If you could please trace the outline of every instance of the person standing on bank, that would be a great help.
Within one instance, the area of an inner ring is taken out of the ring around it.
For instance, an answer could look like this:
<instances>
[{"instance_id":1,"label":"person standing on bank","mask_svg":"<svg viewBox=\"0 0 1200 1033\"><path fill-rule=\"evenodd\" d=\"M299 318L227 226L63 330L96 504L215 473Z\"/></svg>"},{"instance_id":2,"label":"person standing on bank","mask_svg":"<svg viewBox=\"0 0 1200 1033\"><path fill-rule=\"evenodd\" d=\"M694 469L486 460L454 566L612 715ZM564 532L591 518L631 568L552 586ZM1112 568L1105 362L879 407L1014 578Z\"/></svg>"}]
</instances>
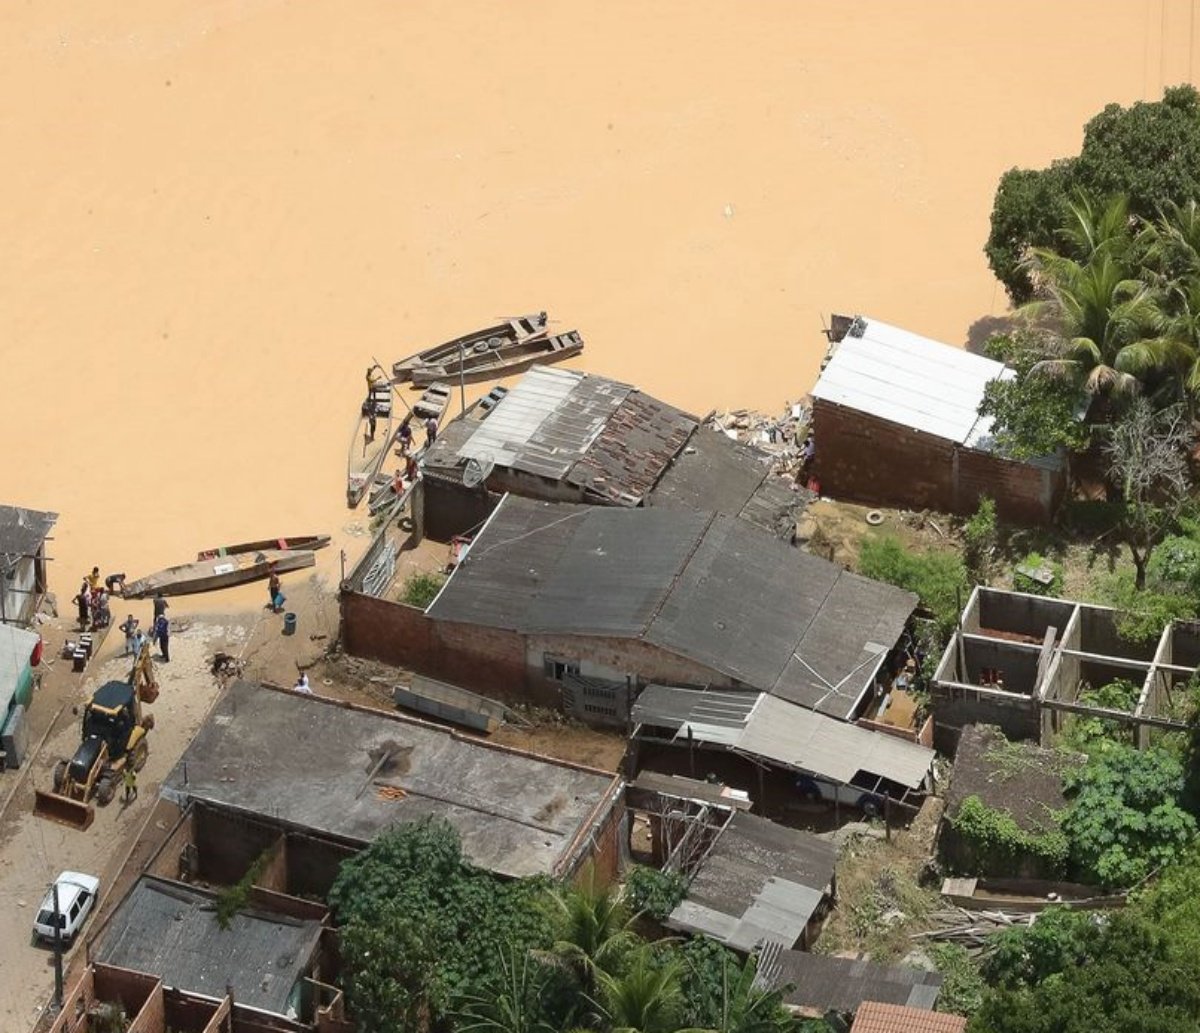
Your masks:
<instances>
[{"instance_id":1,"label":"person standing on bank","mask_svg":"<svg viewBox=\"0 0 1200 1033\"><path fill-rule=\"evenodd\" d=\"M158 590L153 599L153 615L156 620L159 616L164 616L166 611L170 607L166 599L165 599L161 590Z\"/></svg>"},{"instance_id":2,"label":"person standing on bank","mask_svg":"<svg viewBox=\"0 0 1200 1033\"><path fill-rule=\"evenodd\" d=\"M163 662L170 662L169 641L170 636L169 621L164 613L155 618L153 632L153 636L159 643Z\"/></svg>"},{"instance_id":3,"label":"person standing on bank","mask_svg":"<svg viewBox=\"0 0 1200 1033\"><path fill-rule=\"evenodd\" d=\"M270 567L270 574L268 583L269 601L269 605L272 611L278 613L281 607L283 598L282 593L281 580L273 563Z\"/></svg>"},{"instance_id":4,"label":"person standing on bank","mask_svg":"<svg viewBox=\"0 0 1200 1033\"><path fill-rule=\"evenodd\" d=\"M124 802L127 804L137 799L138 793L137 776L136 772L131 764L127 762L123 770Z\"/></svg>"}]
</instances>

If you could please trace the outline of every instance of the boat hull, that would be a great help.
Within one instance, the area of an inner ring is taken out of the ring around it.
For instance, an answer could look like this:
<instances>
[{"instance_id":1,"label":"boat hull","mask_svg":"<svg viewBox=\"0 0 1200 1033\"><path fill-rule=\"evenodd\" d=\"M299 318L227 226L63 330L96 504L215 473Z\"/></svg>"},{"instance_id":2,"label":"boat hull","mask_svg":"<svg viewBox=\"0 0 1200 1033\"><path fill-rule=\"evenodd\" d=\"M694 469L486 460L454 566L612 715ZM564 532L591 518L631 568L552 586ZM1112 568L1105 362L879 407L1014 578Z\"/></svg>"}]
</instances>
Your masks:
<instances>
[{"instance_id":1,"label":"boat hull","mask_svg":"<svg viewBox=\"0 0 1200 1033\"><path fill-rule=\"evenodd\" d=\"M452 361L456 363L461 350L465 353L470 353L480 344L495 338L502 339L501 348L528 340L546 337L548 319L545 312L524 316L470 333L412 355L393 364L392 370L394 383L402 383L411 379L415 371L423 366L444 364ZM433 382L426 379L425 384Z\"/></svg>"},{"instance_id":2,"label":"boat hull","mask_svg":"<svg viewBox=\"0 0 1200 1033\"><path fill-rule=\"evenodd\" d=\"M196 561L202 561L223 556L238 555L266 550L300 551L322 549L331 543L331 535L306 535L285 537L241 543L234 545L199 551Z\"/></svg>"},{"instance_id":3,"label":"boat hull","mask_svg":"<svg viewBox=\"0 0 1200 1033\"><path fill-rule=\"evenodd\" d=\"M583 349L585 343L577 331L526 341L479 355L467 355L460 374L457 355L453 362L414 369L411 375L412 383L420 388L438 381L455 381L474 382L506 376L527 370L532 366L550 364L578 355Z\"/></svg>"},{"instance_id":4,"label":"boat hull","mask_svg":"<svg viewBox=\"0 0 1200 1033\"><path fill-rule=\"evenodd\" d=\"M131 599L145 598L161 592L165 597L214 591L266 578L270 575L272 563L277 574L315 566L315 554L311 551L297 551L270 549L258 553L219 557L164 569L129 583L126 587L124 598Z\"/></svg>"}]
</instances>

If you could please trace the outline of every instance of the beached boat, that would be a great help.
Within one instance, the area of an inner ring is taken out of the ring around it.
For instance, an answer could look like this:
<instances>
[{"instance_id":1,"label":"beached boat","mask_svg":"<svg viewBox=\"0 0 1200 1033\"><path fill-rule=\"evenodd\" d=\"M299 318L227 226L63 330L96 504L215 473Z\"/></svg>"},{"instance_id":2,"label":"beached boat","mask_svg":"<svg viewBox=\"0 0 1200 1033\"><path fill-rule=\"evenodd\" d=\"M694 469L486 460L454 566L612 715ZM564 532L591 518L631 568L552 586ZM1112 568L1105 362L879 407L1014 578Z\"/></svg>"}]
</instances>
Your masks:
<instances>
[{"instance_id":1,"label":"beached boat","mask_svg":"<svg viewBox=\"0 0 1200 1033\"><path fill-rule=\"evenodd\" d=\"M394 382L400 383L413 379L413 372L419 368L424 370L444 365L457 371L460 348L463 354L501 350L505 347L546 338L548 318L545 311L515 318L462 336L412 355L395 363L392 369ZM424 381L428 384L439 377L430 377Z\"/></svg>"},{"instance_id":2,"label":"beached boat","mask_svg":"<svg viewBox=\"0 0 1200 1033\"><path fill-rule=\"evenodd\" d=\"M315 554L311 551L267 549L261 551L222 556L166 568L129 583L125 587L124 598L143 598L161 591L163 595L183 595L217 590L269 577L273 563L278 574L314 566Z\"/></svg>"},{"instance_id":3,"label":"beached boat","mask_svg":"<svg viewBox=\"0 0 1200 1033\"><path fill-rule=\"evenodd\" d=\"M584 342L578 330L560 334L533 338L518 342L465 353L462 359L462 373L458 356L433 366L415 367L411 378L414 385L423 386L437 380L449 379L470 382L512 375L536 365L554 363L578 354L583 350Z\"/></svg>"},{"instance_id":4,"label":"beached boat","mask_svg":"<svg viewBox=\"0 0 1200 1033\"><path fill-rule=\"evenodd\" d=\"M420 398L412 407L412 411L415 416L423 420L431 417L437 420L440 425L450 404L452 393L452 389L449 384L440 381L432 384L427 388Z\"/></svg>"},{"instance_id":5,"label":"beached boat","mask_svg":"<svg viewBox=\"0 0 1200 1033\"><path fill-rule=\"evenodd\" d=\"M349 450L347 477L347 503L351 509L355 508L371 488L379 474L394 437L391 385L383 384L373 389L370 397L363 402L360 418L356 423ZM370 423L372 410L376 421L375 434L370 435Z\"/></svg>"},{"instance_id":6,"label":"beached boat","mask_svg":"<svg viewBox=\"0 0 1200 1033\"><path fill-rule=\"evenodd\" d=\"M197 555L197 562L224 556L258 552L268 549L295 551L320 549L330 544L331 539L330 535L306 535L248 542L200 551Z\"/></svg>"}]
</instances>

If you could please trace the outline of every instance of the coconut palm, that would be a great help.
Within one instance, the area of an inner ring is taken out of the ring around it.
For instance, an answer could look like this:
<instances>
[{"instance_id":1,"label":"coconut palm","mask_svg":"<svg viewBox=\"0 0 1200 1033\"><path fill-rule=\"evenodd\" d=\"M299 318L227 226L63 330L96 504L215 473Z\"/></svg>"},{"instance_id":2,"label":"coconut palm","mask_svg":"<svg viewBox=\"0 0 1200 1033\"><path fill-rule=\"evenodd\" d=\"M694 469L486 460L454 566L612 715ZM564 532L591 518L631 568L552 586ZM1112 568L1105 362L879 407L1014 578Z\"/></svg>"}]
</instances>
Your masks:
<instances>
[{"instance_id":1,"label":"coconut palm","mask_svg":"<svg viewBox=\"0 0 1200 1033\"><path fill-rule=\"evenodd\" d=\"M740 965L730 962L723 965L721 990L718 1005L720 1012L716 1018L715 1029L720 1033L784 1033L792 1028L793 1022L782 1003L782 994L777 991L769 991L755 986L757 966L755 958L751 957Z\"/></svg>"},{"instance_id":2,"label":"coconut palm","mask_svg":"<svg viewBox=\"0 0 1200 1033\"><path fill-rule=\"evenodd\" d=\"M615 973L638 939L631 928L634 918L611 886L597 886L593 870L589 870L579 886L558 888L551 897L557 918L554 952L572 968L585 994L591 995L595 989L597 972Z\"/></svg>"},{"instance_id":3,"label":"coconut palm","mask_svg":"<svg viewBox=\"0 0 1200 1033\"><path fill-rule=\"evenodd\" d=\"M1041 282L1044 296L1022 307L1022 316L1051 330L1052 351L1033 368L1039 373L1066 376L1081 383L1089 393L1135 394L1141 389L1141 378L1151 375L1168 360L1156 331L1161 316L1147 285L1131 275L1125 265L1105 247L1101 247L1084 263L1042 248L1035 251L1030 260Z\"/></svg>"},{"instance_id":4,"label":"coconut palm","mask_svg":"<svg viewBox=\"0 0 1200 1033\"><path fill-rule=\"evenodd\" d=\"M1133 225L1129 210L1129 199L1124 195L1116 195L1101 207L1086 193L1078 190L1068 206L1070 217L1057 234L1062 243L1061 253L1086 264L1100 253L1106 253L1118 260L1124 260L1133 241L1131 230Z\"/></svg>"},{"instance_id":5,"label":"coconut palm","mask_svg":"<svg viewBox=\"0 0 1200 1033\"><path fill-rule=\"evenodd\" d=\"M656 957L650 948L643 948L630 959L630 963L619 977L600 970L597 974L599 996L593 1002L613 1033L680 1033L684 1002L680 984L680 965L678 961Z\"/></svg>"},{"instance_id":6,"label":"coconut palm","mask_svg":"<svg viewBox=\"0 0 1200 1033\"><path fill-rule=\"evenodd\" d=\"M1142 232L1140 242L1143 248L1146 267L1155 273L1162 284L1172 284L1182 279L1200 275L1200 207L1194 199L1184 204L1169 202L1161 211L1158 218Z\"/></svg>"},{"instance_id":7,"label":"coconut palm","mask_svg":"<svg viewBox=\"0 0 1200 1033\"><path fill-rule=\"evenodd\" d=\"M516 950L510 945L501 948L502 983L493 994L471 996L464 999L455 1013L455 1028L462 1033L555 1033L555 1027L547 1021L540 1003L547 982L544 971L527 952Z\"/></svg>"}]
</instances>

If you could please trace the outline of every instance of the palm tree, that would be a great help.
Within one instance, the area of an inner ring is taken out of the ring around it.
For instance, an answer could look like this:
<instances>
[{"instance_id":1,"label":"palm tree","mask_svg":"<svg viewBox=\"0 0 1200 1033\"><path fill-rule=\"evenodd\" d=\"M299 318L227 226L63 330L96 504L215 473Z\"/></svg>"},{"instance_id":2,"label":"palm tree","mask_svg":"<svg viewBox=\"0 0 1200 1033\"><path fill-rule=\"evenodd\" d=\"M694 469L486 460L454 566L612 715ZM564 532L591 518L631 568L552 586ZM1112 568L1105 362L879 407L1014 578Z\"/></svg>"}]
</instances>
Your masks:
<instances>
[{"instance_id":1,"label":"palm tree","mask_svg":"<svg viewBox=\"0 0 1200 1033\"><path fill-rule=\"evenodd\" d=\"M597 886L593 870L589 869L581 886L558 888L551 897L557 913L557 925L554 952L571 966L585 994L590 996L595 990L597 972L615 973L638 939L631 928L634 919L611 886Z\"/></svg>"},{"instance_id":2,"label":"palm tree","mask_svg":"<svg viewBox=\"0 0 1200 1033\"><path fill-rule=\"evenodd\" d=\"M1023 316L1050 328L1057 346L1033 369L1040 373L1064 376L1080 382L1089 393L1135 394L1140 390L1142 377L1148 376L1167 362L1166 350L1154 333L1160 315L1147 285L1130 275L1124 264L1102 245L1086 263L1040 248L1030 258L1043 285L1045 296L1022 307Z\"/></svg>"},{"instance_id":3,"label":"palm tree","mask_svg":"<svg viewBox=\"0 0 1200 1033\"><path fill-rule=\"evenodd\" d=\"M1200 403L1200 270L1196 273L1175 284L1170 290L1157 298L1159 337L1153 345L1167 375L1160 394L1169 396L1162 401L1184 401L1191 411Z\"/></svg>"},{"instance_id":4,"label":"palm tree","mask_svg":"<svg viewBox=\"0 0 1200 1033\"><path fill-rule=\"evenodd\" d=\"M1158 219L1144 230L1141 239L1147 267L1155 272L1163 283L1170 284L1182 279L1200 275L1200 208L1194 199L1184 204L1168 202L1160 212Z\"/></svg>"},{"instance_id":5,"label":"palm tree","mask_svg":"<svg viewBox=\"0 0 1200 1033\"><path fill-rule=\"evenodd\" d=\"M455 1012L457 1030L461 1033L555 1033L555 1028L545 1020L543 1009L539 1006L546 981L537 961L524 951L518 952L510 945L501 948L502 985L491 995L476 995L464 998L460 1007Z\"/></svg>"},{"instance_id":6,"label":"palm tree","mask_svg":"<svg viewBox=\"0 0 1200 1033\"><path fill-rule=\"evenodd\" d=\"M1124 259L1133 241L1128 196L1115 195L1101 208L1083 191L1076 191L1074 199L1067 205L1071 216L1058 234L1064 245L1062 253L1083 263L1089 262L1099 253L1106 253L1119 260Z\"/></svg>"},{"instance_id":7,"label":"palm tree","mask_svg":"<svg viewBox=\"0 0 1200 1033\"><path fill-rule=\"evenodd\" d=\"M625 972L618 977L602 971L597 973L599 994L594 1003L613 1033L681 1033L680 1019L683 1013L683 997L680 985L680 966L678 961L656 957L651 948L642 948L632 959Z\"/></svg>"},{"instance_id":8,"label":"palm tree","mask_svg":"<svg viewBox=\"0 0 1200 1033\"><path fill-rule=\"evenodd\" d=\"M749 957L741 966L731 962L723 966L721 991L719 1001L720 1014L716 1018L715 1028L720 1033L785 1033L793 1027L793 1021L783 1005L780 991L769 991L755 986L757 964L754 957Z\"/></svg>"}]
</instances>

